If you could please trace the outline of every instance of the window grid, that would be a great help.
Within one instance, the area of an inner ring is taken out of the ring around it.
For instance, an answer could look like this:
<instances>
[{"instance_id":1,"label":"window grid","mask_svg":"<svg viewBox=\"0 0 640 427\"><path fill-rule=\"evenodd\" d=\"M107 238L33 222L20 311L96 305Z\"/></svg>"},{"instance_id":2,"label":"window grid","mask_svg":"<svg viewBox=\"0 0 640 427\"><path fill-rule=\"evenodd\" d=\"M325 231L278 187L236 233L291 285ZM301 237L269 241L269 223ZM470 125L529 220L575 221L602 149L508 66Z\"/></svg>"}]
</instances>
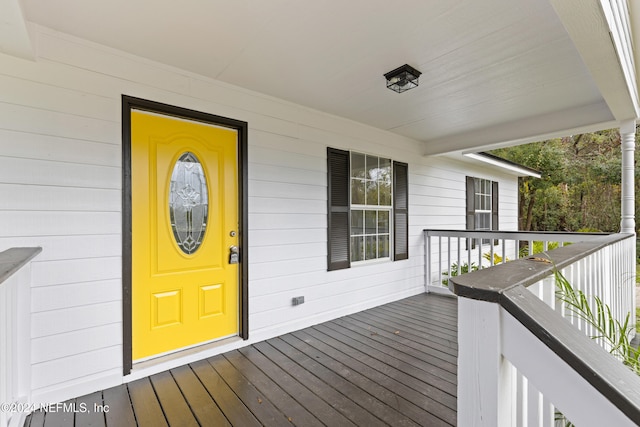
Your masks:
<instances>
[{"instance_id":1,"label":"window grid","mask_svg":"<svg viewBox=\"0 0 640 427\"><path fill-rule=\"evenodd\" d=\"M475 214L475 230L485 230L489 231L492 230L492 181L475 177L474 182ZM490 242L490 239L482 239L481 243L486 244Z\"/></svg>"},{"instance_id":2,"label":"window grid","mask_svg":"<svg viewBox=\"0 0 640 427\"><path fill-rule=\"evenodd\" d=\"M392 160L374 156L351 152L351 183L350 187L351 195L351 262L358 262L379 259L390 259L391 237L392 188L391 184L392 168Z\"/></svg>"}]
</instances>

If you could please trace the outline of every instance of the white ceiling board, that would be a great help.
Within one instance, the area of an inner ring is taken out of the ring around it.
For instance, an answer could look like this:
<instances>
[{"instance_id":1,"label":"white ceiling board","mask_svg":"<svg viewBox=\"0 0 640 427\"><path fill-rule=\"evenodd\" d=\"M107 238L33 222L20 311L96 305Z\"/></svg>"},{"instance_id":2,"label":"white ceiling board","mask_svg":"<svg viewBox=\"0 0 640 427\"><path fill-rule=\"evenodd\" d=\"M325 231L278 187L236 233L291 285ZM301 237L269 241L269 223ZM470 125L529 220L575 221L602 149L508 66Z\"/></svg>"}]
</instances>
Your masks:
<instances>
[{"instance_id":1,"label":"white ceiling board","mask_svg":"<svg viewBox=\"0 0 640 427\"><path fill-rule=\"evenodd\" d=\"M566 23L564 13L559 17L549 2L537 0L389 0L180 0L116 0L104 1L68 0L23 0L27 19L44 26L235 85L411 137L424 143L426 153L475 142L458 136L481 132L483 141L504 142L503 137L521 139L555 130L556 122L547 124L541 117L557 117L568 130L582 126L584 120L573 112L592 105L606 106L603 100L618 106L625 80L593 79L593 71L600 74L617 68L615 51L598 37L599 51L589 57L588 68L583 61L586 35L578 31L571 38L566 28L580 27L577 22ZM386 89L383 74L407 62L422 72L419 87L399 95ZM571 0L584 16L603 14L596 1ZM591 108L587 117L595 123L609 122L614 115L608 109ZM442 143L450 138L455 144ZM528 123L517 128L514 123Z\"/></svg>"},{"instance_id":2,"label":"white ceiling board","mask_svg":"<svg viewBox=\"0 0 640 427\"><path fill-rule=\"evenodd\" d=\"M0 0L0 52L28 59L33 59L34 54L29 32L28 26L24 19L22 9L19 0Z\"/></svg>"}]
</instances>

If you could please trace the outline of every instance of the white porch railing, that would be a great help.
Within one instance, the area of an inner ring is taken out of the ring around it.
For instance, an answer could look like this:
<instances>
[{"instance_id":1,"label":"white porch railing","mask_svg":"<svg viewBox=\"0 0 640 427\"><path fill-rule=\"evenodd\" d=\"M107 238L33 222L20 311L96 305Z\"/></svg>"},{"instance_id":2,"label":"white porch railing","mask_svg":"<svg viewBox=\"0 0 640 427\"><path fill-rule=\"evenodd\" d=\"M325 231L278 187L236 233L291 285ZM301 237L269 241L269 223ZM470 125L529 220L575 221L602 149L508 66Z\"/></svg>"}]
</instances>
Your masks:
<instances>
[{"instance_id":1,"label":"white porch railing","mask_svg":"<svg viewBox=\"0 0 640 427\"><path fill-rule=\"evenodd\" d=\"M456 276L513 260L544 252L573 243L597 240L607 234L601 233L528 232L514 231L478 231L456 230L424 230L425 252L426 259L425 266L425 280L427 292L448 293L448 278Z\"/></svg>"},{"instance_id":2,"label":"white porch railing","mask_svg":"<svg viewBox=\"0 0 640 427\"><path fill-rule=\"evenodd\" d=\"M620 322L629 312L634 313L635 269L635 240L633 235L599 236L589 242L577 243L537 256L519 260L469 274L450 277L449 286L459 297L458 422L460 426L553 426L556 408L577 426L627 426L640 425L640 378L586 335L594 334L586 324L565 313L562 304L556 303L553 271L557 267L573 286L582 290L588 296L599 296ZM566 315L569 322L561 318Z\"/></svg>"},{"instance_id":3,"label":"white porch railing","mask_svg":"<svg viewBox=\"0 0 640 427\"><path fill-rule=\"evenodd\" d=\"M31 267L30 262L37 254L41 252L41 248L14 248L0 253L0 427L10 426L17 426L22 418L23 412L27 411L27 404L30 392L30 372L31 368L30 349L30 303Z\"/></svg>"}]
</instances>

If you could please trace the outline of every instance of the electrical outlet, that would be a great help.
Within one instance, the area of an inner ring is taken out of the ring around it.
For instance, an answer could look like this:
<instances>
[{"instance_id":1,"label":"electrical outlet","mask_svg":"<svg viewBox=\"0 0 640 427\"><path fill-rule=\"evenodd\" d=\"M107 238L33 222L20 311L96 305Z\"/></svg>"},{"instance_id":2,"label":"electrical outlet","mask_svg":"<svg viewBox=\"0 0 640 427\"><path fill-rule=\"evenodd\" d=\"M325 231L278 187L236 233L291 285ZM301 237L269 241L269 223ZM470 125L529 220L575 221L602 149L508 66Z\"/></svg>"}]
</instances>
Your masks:
<instances>
[{"instance_id":1,"label":"electrical outlet","mask_svg":"<svg viewBox=\"0 0 640 427\"><path fill-rule=\"evenodd\" d=\"M304 303L304 296L300 296L292 298L292 305L296 306Z\"/></svg>"}]
</instances>

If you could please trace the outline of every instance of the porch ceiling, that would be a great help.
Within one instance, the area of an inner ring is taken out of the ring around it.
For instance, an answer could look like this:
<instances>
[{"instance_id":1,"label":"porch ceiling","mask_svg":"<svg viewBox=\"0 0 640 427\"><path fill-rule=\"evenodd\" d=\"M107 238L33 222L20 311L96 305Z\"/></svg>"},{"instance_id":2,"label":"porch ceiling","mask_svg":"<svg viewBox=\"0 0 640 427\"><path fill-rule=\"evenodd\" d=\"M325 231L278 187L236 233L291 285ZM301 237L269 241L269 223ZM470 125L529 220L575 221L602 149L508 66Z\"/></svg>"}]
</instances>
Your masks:
<instances>
[{"instance_id":1,"label":"porch ceiling","mask_svg":"<svg viewBox=\"0 0 640 427\"><path fill-rule=\"evenodd\" d=\"M376 0L324 1L277 0L180 0L114 0L97 2L80 0L21 0L22 9L28 21L222 81L394 132L424 142L425 155L482 148L491 144L521 142L587 128L604 128L616 120L636 118L635 99L615 49L599 0L558 0L558 11L546 0L398 0L393 2ZM400 95L386 89L383 74L407 62L422 72L419 87ZM566 2L574 10L565 13L561 8Z\"/></svg>"}]
</instances>

